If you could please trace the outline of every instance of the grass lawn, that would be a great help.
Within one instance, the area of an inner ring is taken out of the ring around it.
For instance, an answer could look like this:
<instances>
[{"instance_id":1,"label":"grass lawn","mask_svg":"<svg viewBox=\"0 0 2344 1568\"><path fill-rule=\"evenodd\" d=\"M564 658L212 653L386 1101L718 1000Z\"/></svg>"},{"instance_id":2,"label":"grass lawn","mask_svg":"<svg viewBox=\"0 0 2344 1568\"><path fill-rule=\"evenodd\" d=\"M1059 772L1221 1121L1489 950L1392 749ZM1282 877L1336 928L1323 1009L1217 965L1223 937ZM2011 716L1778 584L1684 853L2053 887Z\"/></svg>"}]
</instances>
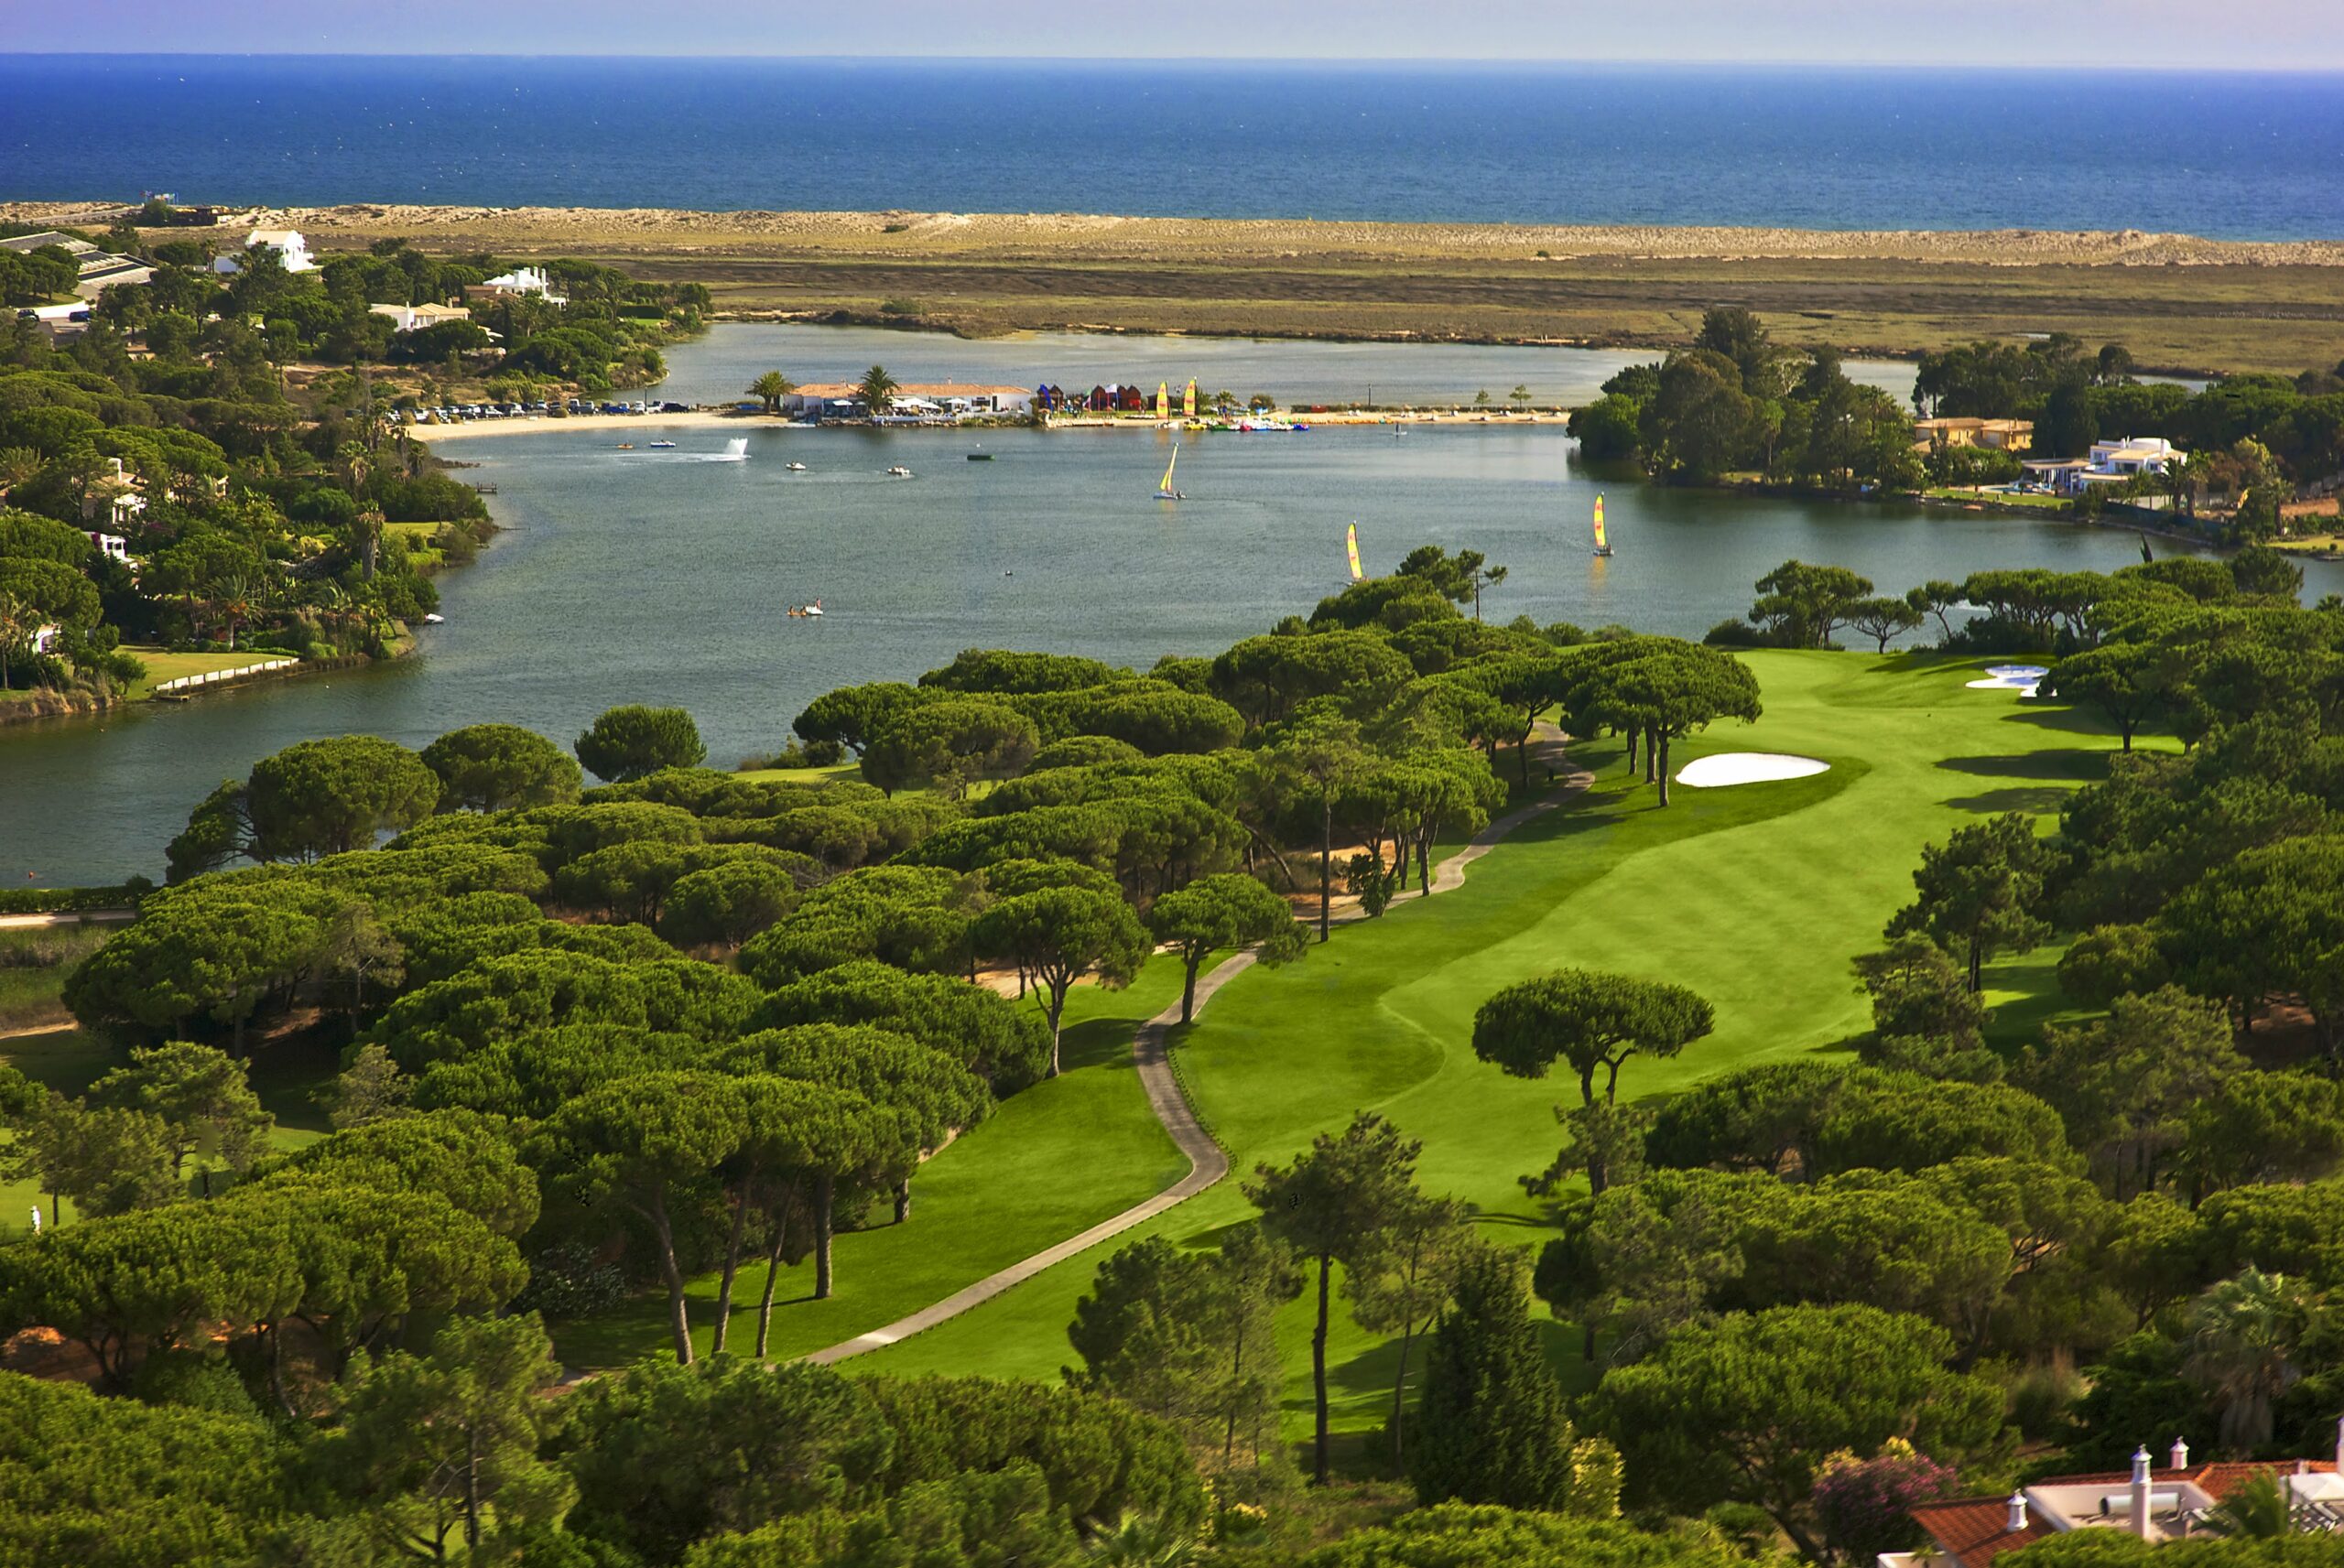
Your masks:
<instances>
[{"instance_id":1,"label":"grass lawn","mask_svg":"<svg viewBox=\"0 0 2344 1568\"><path fill-rule=\"evenodd\" d=\"M1152 1195L1185 1173L1188 1165L1153 1116L1131 1061L1130 1042L1138 1025L1178 997L1179 967L1159 959L1123 992L1080 987L1069 998L1061 1076L1004 1100L995 1116L930 1159L913 1185L915 1211L907 1225L894 1226L884 1205L873 1209L874 1228L840 1234L834 1245L835 1290L828 1301L811 1300L811 1261L787 1271L776 1292L773 1353L783 1357L818 1349L895 1319ZM618 1365L668 1346L665 1295L637 1296L610 1314L556 1325L553 1336L564 1363L586 1368ZM754 1346L756 1301L764 1284L761 1259L737 1283L731 1346L744 1352ZM696 1342L705 1350L712 1334L717 1279L711 1272L689 1285Z\"/></svg>"},{"instance_id":2,"label":"grass lawn","mask_svg":"<svg viewBox=\"0 0 2344 1568\"><path fill-rule=\"evenodd\" d=\"M1581 748L1600 782L1587 795L1534 821L1473 869L1460 891L1351 931L1288 969L1247 971L1178 1042L1189 1082L1241 1173L1286 1159L1362 1108L1378 1110L1426 1145L1420 1171L1427 1186L1476 1203L1488 1233L1536 1246L1545 1238L1541 1207L1516 1183L1551 1160L1557 1139L1551 1108L1574 1085L1509 1079L1470 1054L1471 1014L1496 989L1549 967L1576 963L1690 984L1717 1006L1717 1032L1674 1061L1630 1063L1622 1087L1632 1098L1665 1094L1712 1073L1762 1060L1844 1049L1869 1022L1848 960L1878 945L1882 925L1904 902L1922 844L1997 811L2050 811L2074 784L2103 775L2115 739L2081 715L1962 686L1984 662L1913 655L1768 653L1747 654L1761 681L1767 716L1754 726L1727 725L1677 749L1673 762L1731 750L1785 751L1829 760L1831 772L1804 779L1711 791L1679 789L1667 811L1623 775L1615 744ZM906 1374L942 1369L1049 1379L1068 1358L1063 1331L1096 1266L1087 1258L856 1366ZM1332 1347L1340 1424L1355 1432L1382 1421L1394 1352L1343 1319ZM2035 1025L2060 1009L2047 952L1999 963L1991 979L2002 1032ZM1196 1246L1252 1212L1233 1181L1165 1216L1151 1228ZM1287 1312L1291 1422L1308 1422L1308 1319L1300 1305ZM1576 1338L1556 1324L1552 1346L1568 1373Z\"/></svg>"},{"instance_id":3,"label":"grass lawn","mask_svg":"<svg viewBox=\"0 0 2344 1568\"><path fill-rule=\"evenodd\" d=\"M1922 492L1926 499L1959 503L1979 503L1992 507L2023 508L2054 513L2069 510L2072 504L2068 498L2048 494L1999 491L1982 492L1959 488L1930 488Z\"/></svg>"},{"instance_id":4,"label":"grass lawn","mask_svg":"<svg viewBox=\"0 0 2344 1568\"><path fill-rule=\"evenodd\" d=\"M298 1148L325 1134L329 1124L311 1096L338 1071L338 1050L331 1044L304 1039L295 1043L263 1045L256 1054L250 1079L265 1108L277 1119L271 1142L279 1151ZM73 1028L0 1041L0 1065L12 1066L42 1086L69 1096L79 1096L103 1073L127 1063L127 1052L119 1052L98 1037ZM0 1238L28 1230L30 1207L38 1201L50 1224L49 1198L31 1183L0 1180ZM68 1201L67 1224L74 1223L79 1210ZM196 1163L188 1168L192 1187Z\"/></svg>"},{"instance_id":5,"label":"grass lawn","mask_svg":"<svg viewBox=\"0 0 2344 1568\"><path fill-rule=\"evenodd\" d=\"M137 658L146 667L146 675L130 689L130 700L142 700L150 697L157 684L182 676L240 667L271 659L289 656L280 652L259 652L249 650L235 653L169 652L149 646L125 646L124 650Z\"/></svg>"}]
</instances>

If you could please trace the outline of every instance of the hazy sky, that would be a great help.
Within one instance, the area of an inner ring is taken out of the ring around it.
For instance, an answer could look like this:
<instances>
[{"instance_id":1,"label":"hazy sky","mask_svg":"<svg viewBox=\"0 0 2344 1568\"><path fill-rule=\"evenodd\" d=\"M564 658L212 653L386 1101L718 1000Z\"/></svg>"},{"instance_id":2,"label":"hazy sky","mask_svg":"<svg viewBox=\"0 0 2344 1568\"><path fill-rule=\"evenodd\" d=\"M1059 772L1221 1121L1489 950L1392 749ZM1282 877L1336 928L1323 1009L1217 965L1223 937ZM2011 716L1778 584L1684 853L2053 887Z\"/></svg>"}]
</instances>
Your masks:
<instances>
[{"instance_id":1,"label":"hazy sky","mask_svg":"<svg viewBox=\"0 0 2344 1568\"><path fill-rule=\"evenodd\" d=\"M1 4L0 49L8 52L802 55L968 55L1183 58L1787 61L2344 70L2344 0L1251 0L1195 5L1156 0L889 0L848 6L819 0L233 0L208 5L179 0L80 0L71 5Z\"/></svg>"}]
</instances>

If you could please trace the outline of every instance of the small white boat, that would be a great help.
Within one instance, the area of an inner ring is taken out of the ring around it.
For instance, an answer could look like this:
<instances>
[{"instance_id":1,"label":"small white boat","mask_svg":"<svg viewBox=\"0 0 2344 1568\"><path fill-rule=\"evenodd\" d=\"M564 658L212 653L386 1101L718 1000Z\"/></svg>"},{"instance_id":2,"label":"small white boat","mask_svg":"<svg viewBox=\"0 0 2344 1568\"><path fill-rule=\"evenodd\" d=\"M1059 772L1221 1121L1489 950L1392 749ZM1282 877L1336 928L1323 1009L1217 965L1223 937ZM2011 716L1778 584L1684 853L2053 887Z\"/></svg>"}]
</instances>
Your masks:
<instances>
[{"instance_id":1,"label":"small white boat","mask_svg":"<svg viewBox=\"0 0 2344 1568\"><path fill-rule=\"evenodd\" d=\"M428 612L422 618L423 624L436 625L444 623L445 617L436 612Z\"/></svg>"},{"instance_id":2,"label":"small white boat","mask_svg":"<svg viewBox=\"0 0 2344 1568\"><path fill-rule=\"evenodd\" d=\"M799 472L808 471L807 465L801 462L792 461L786 464L785 468L787 471Z\"/></svg>"},{"instance_id":3,"label":"small white boat","mask_svg":"<svg viewBox=\"0 0 2344 1568\"><path fill-rule=\"evenodd\" d=\"M822 617L825 613L821 600L818 598L805 608L806 616L815 618Z\"/></svg>"},{"instance_id":4,"label":"small white boat","mask_svg":"<svg viewBox=\"0 0 2344 1568\"><path fill-rule=\"evenodd\" d=\"M900 465L888 467L884 471L888 477L908 478L913 477L912 471L907 467Z\"/></svg>"},{"instance_id":5,"label":"small white boat","mask_svg":"<svg viewBox=\"0 0 2344 1568\"><path fill-rule=\"evenodd\" d=\"M671 440L656 440L647 444L650 449L674 449L677 444Z\"/></svg>"}]
</instances>

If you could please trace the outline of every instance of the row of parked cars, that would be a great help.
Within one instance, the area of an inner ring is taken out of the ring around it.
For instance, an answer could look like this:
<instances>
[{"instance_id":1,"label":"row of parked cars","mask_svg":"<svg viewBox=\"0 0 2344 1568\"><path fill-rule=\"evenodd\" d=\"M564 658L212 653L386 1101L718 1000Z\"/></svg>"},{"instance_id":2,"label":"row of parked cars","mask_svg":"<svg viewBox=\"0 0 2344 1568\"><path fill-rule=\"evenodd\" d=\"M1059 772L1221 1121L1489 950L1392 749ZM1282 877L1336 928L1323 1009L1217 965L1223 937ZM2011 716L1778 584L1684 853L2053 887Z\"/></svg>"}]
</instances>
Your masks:
<instances>
[{"instance_id":1,"label":"row of parked cars","mask_svg":"<svg viewBox=\"0 0 2344 1568\"><path fill-rule=\"evenodd\" d=\"M456 405L427 408L402 408L396 414L402 423L450 423L478 419L604 415L633 415L689 412L689 405L673 401L597 402L574 397L565 402L542 402Z\"/></svg>"}]
</instances>

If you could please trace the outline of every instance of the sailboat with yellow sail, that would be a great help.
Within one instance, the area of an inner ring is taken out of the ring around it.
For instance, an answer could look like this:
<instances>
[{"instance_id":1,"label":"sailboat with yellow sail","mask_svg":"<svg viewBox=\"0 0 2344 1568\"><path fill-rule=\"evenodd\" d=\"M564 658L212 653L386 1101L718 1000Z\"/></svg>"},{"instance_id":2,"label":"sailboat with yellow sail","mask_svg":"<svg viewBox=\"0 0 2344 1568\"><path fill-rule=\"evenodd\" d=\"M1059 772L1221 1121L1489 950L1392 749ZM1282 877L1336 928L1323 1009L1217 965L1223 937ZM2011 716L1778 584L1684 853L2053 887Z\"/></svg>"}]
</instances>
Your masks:
<instances>
[{"instance_id":1,"label":"sailboat with yellow sail","mask_svg":"<svg viewBox=\"0 0 2344 1568\"><path fill-rule=\"evenodd\" d=\"M1176 439L1171 457L1154 499L1163 501L1176 501L1184 500L1185 496L1174 488L1174 475L1179 452L1179 444Z\"/></svg>"},{"instance_id":2,"label":"sailboat with yellow sail","mask_svg":"<svg viewBox=\"0 0 2344 1568\"><path fill-rule=\"evenodd\" d=\"M1600 492L1594 503L1593 521L1594 556L1598 557L1610 557L1614 554L1608 543L1605 522L1603 497Z\"/></svg>"},{"instance_id":3,"label":"sailboat with yellow sail","mask_svg":"<svg viewBox=\"0 0 2344 1568\"><path fill-rule=\"evenodd\" d=\"M1187 383L1182 400L1182 413L1184 420L1192 420L1196 417L1198 406L1198 387L1195 380L1192 376Z\"/></svg>"},{"instance_id":4,"label":"sailboat with yellow sail","mask_svg":"<svg viewBox=\"0 0 2344 1568\"><path fill-rule=\"evenodd\" d=\"M1156 416L1159 424L1169 419L1168 384L1160 381L1155 402Z\"/></svg>"},{"instance_id":5,"label":"sailboat with yellow sail","mask_svg":"<svg viewBox=\"0 0 2344 1568\"><path fill-rule=\"evenodd\" d=\"M1363 580L1358 544L1357 525L1354 521L1347 529L1347 550L1351 579L1354 582Z\"/></svg>"}]
</instances>

